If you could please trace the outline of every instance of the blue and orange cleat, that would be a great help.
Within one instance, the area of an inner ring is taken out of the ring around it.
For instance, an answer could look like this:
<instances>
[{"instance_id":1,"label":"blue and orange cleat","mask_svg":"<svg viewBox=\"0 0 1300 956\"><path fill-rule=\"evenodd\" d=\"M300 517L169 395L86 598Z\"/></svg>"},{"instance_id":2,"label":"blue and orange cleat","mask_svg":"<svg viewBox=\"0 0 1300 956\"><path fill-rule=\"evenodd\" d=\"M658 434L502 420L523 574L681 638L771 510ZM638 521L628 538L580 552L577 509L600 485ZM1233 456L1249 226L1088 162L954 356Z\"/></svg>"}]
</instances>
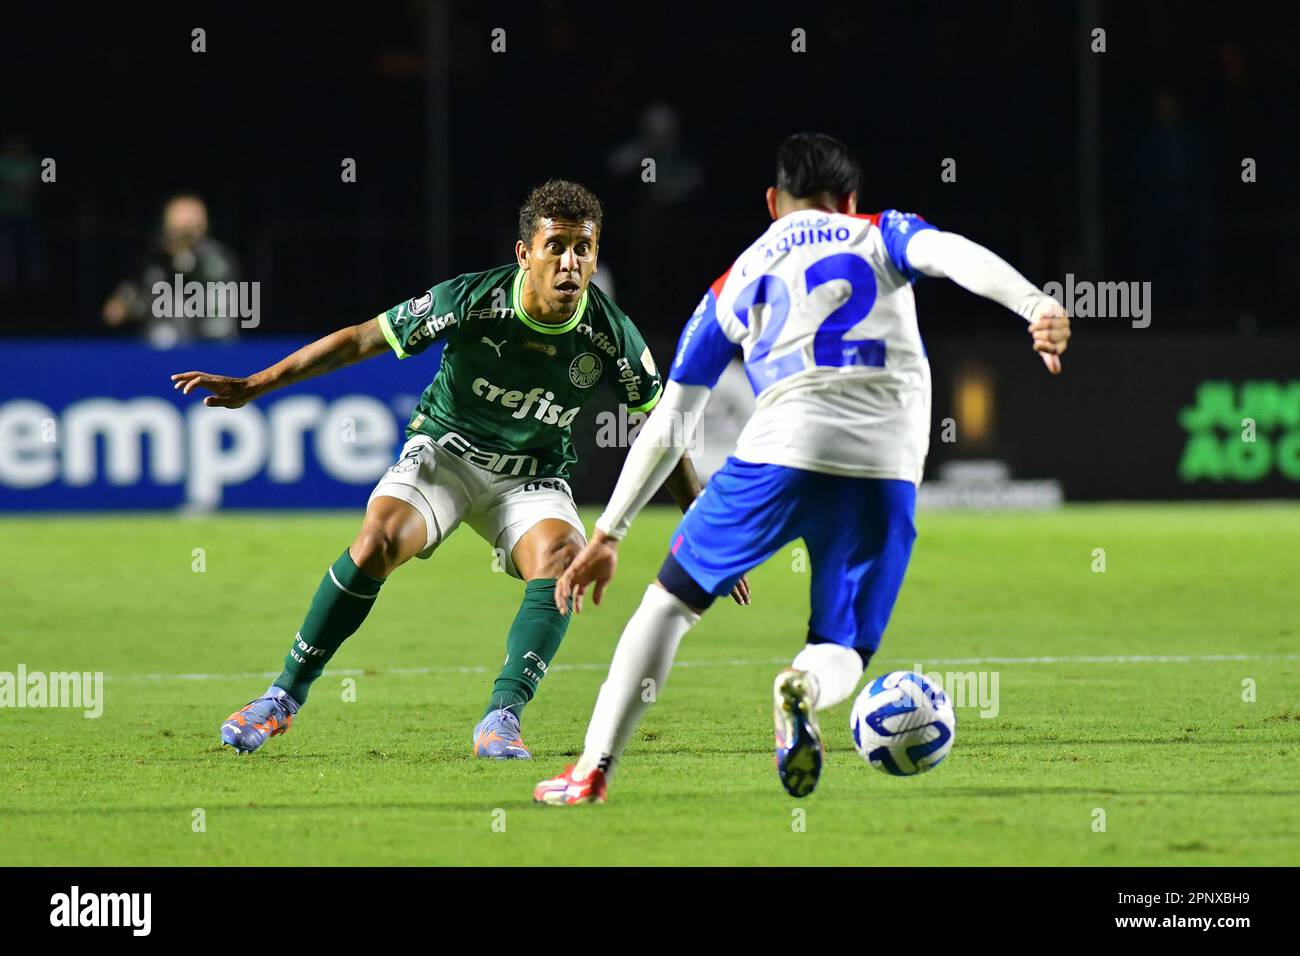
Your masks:
<instances>
[{"instance_id":1,"label":"blue and orange cleat","mask_svg":"<svg viewBox=\"0 0 1300 956\"><path fill-rule=\"evenodd\" d=\"M475 728L473 732L472 742L475 756L501 760L514 759L531 759L531 753L522 741L518 716L506 709L498 709L489 712Z\"/></svg>"},{"instance_id":2,"label":"blue and orange cleat","mask_svg":"<svg viewBox=\"0 0 1300 956\"><path fill-rule=\"evenodd\" d=\"M534 802L555 806L570 806L588 803L605 803L607 798L607 780L605 772L598 768L594 769L584 778L580 780L574 777L575 765L568 765L561 775L538 783L534 790Z\"/></svg>"},{"instance_id":3,"label":"blue and orange cleat","mask_svg":"<svg viewBox=\"0 0 1300 956\"><path fill-rule=\"evenodd\" d=\"M292 724L293 717L301 707L297 701L281 688L273 687L264 696L252 701L226 719L221 728L222 744L234 747L240 755L251 753L260 748L269 737L285 733Z\"/></svg>"},{"instance_id":4,"label":"blue and orange cleat","mask_svg":"<svg viewBox=\"0 0 1300 956\"><path fill-rule=\"evenodd\" d=\"M802 671L787 669L779 674L774 683L775 762L782 785L792 797L801 798L812 792L818 783L823 763L823 748L815 715L814 696L809 687L809 679Z\"/></svg>"}]
</instances>

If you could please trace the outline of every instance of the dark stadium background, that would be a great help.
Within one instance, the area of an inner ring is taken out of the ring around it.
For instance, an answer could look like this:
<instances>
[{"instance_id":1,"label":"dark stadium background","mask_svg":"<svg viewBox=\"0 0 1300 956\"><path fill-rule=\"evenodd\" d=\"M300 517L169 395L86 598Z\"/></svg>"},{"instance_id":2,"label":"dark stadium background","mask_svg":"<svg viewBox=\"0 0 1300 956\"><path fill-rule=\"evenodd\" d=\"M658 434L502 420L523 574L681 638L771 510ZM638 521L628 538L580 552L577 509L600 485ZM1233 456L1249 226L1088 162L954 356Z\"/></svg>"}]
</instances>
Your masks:
<instances>
[{"instance_id":1,"label":"dark stadium background","mask_svg":"<svg viewBox=\"0 0 1300 956\"><path fill-rule=\"evenodd\" d=\"M510 260L518 203L530 186L558 175L593 187L608 209L600 262L615 276L618 300L640 325L663 364L702 291L763 228L774 146L792 130L824 129L856 148L866 169L859 207L911 209L1000 253L1037 283L1078 277L1154 283L1152 325L1136 330L1125 320L1079 318L1060 381L1043 376L1014 317L941 281L917 287L922 326L935 368L935 424L949 414L964 361L979 358L997 415L975 445L933 446L931 474L951 456L1000 457L1017 477L1062 479L1069 497L1294 495L1296 480L1274 471L1254 481L1181 482L1175 472L1187 438L1176 419L1204 379L1287 381L1299 352L1291 303L1300 242L1296 177L1298 54L1283 6L1127 2L940 4L601 4L554 1L526 4L216 5L5 10L1 133L23 132L37 155L58 157L58 183L39 188L34 218L50 270L44 288L4 288L0 308L3 336L110 336L99 319L102 300L142 254L166 196L193 189L209 201L213 234L238 253L246 277L263 283L263 335L307 337L362 320L445 277ZM610 169L609 154L635 137L644 110L665 103L680 120L680 162L703 177L682 201L664 202L656 185ZM622 455L589 456L584 498L600 499ZM207 53L190 53L191 28L207 30ZM358 182L340 182L342 158L356 158ZM807 53L791 52L791 29L807 30ZM1090 52L1092 28L1106 29L1106 53ZM491 30L505 28L507 52L491 52ZM941 161L957 160L957 182L941 182ZM1242 183L1243 158L1257 161L1258 181ZM1172 126L1156 118L1162 106L1182 113Z\"/></svg>"}]
</instances>

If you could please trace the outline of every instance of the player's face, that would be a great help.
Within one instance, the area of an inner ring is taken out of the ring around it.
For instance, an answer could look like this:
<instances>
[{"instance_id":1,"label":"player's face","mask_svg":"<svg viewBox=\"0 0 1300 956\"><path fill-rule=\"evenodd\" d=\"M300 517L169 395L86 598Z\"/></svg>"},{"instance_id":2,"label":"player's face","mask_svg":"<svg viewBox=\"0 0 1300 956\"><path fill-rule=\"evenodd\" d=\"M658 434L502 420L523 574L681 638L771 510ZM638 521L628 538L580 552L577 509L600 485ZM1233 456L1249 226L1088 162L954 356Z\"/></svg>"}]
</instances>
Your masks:
<instances>
[{"instance_id":1,"label":"player's face","mask_svg":"<svg viewBox=\"0 0 1300 956\"><path fill-rule=\"evenodd\" d=\"M535 233L529 249L518 243L517 253L521 267L526 270L526 282L547 313L565 316L572 315L596 270L598 245L598 235L594 223L544 219Z\"/></svg>"}]
</instances>

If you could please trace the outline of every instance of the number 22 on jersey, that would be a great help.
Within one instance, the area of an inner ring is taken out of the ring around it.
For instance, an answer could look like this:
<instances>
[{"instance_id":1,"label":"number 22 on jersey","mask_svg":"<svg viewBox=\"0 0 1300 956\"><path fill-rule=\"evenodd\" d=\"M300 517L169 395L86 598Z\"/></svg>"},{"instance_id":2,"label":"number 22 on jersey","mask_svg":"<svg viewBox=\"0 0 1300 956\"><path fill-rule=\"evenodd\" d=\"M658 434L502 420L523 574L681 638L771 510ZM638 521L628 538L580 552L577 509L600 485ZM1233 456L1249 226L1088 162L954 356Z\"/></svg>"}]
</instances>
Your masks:
<instances>
[{"instance_id":1,"label":"number 22 on jersey","mask_svg":"<svg viewBox=\"0 0 1300 956\"><path fill-rule=\"evenodd\" d=\"M807 295L830 281L843 280L849 284L849 297L816 325L812 343L813 365L820 367L885 366L885 342L878 339L845 339L848 332L868 315L875 301L877 290L876 279L871 266L860 256L847 252L830 255L810 265L804 272ZM809 330L787 328L791 305L790 290L784 280L774 274L764 274L741 290L732 309L743 325L749 326L751 308L765 304L768 313L759 334L744 362L756 393L781 380L806 368L804 344ZM777 358L772 358L773 351L783 353Z\"/></svg>"}]
</instances>

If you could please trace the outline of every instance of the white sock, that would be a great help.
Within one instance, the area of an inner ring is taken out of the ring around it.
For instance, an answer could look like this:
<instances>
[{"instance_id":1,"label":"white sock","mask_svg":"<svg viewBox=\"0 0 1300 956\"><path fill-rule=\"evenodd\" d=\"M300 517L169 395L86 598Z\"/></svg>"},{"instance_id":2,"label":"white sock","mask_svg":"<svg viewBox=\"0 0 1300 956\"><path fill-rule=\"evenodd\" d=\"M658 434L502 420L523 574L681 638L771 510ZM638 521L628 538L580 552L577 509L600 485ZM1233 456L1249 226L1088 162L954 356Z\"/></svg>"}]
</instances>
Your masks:
<instances>
[{"instance_id":1,"label":"white sock","mask_svg":"<svg viewBox=\"0 0 1300 956\"><path fill-rule=\"evenodd\" d=\"M677 598L653 583L648 588L641 604L628 622L616 647L607 677L601 688L586 735L584 751L573 773L577 779L585 778L594 768L602 767L609 772L629 740L646 706L661 694L681 638L700 618Z\"/></svg>"},{"instance_id":2,"label":"white sock","mask_svg":"<svg viewBox=\"0 0 1300 956\"><path fill-rule=\"evenodd\" d=\"M807 644L793 660L792 666L811 675L814 680L817 710L827 709L847 699L856 688L864 669L860 655L852 649L831 643Z\"/></svg>"}]
</instances>

